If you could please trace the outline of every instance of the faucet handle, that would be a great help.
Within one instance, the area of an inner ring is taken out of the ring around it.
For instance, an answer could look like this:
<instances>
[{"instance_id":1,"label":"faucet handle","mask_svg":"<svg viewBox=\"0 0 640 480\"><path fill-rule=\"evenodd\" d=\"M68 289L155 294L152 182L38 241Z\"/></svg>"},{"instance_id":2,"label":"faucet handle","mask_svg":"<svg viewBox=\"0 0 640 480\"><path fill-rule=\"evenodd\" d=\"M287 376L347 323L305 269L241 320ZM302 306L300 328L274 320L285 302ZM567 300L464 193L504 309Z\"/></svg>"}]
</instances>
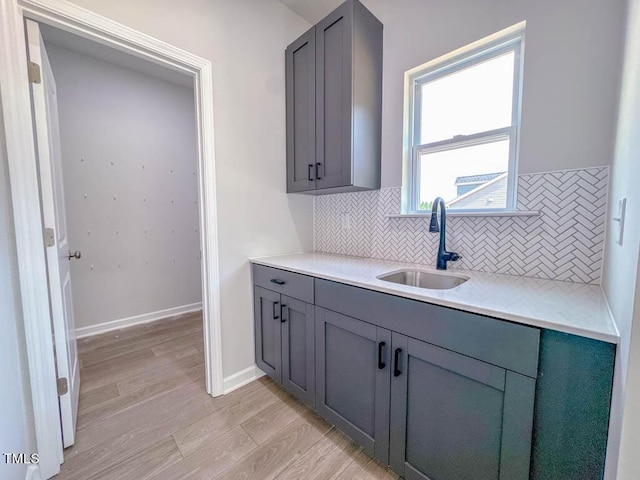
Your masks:
<instances>
[{"instance_id":1,"label":"faucet handle","mask_svg":"<svg viewBox=\"0 0 640 480\"><path fill-rule=\"evenodd\" d=\"M459 254L455 252L450 252L450 256L449 261L457 261L463 258L462 257L460 254Z\"/></svg>"}]
</instances>

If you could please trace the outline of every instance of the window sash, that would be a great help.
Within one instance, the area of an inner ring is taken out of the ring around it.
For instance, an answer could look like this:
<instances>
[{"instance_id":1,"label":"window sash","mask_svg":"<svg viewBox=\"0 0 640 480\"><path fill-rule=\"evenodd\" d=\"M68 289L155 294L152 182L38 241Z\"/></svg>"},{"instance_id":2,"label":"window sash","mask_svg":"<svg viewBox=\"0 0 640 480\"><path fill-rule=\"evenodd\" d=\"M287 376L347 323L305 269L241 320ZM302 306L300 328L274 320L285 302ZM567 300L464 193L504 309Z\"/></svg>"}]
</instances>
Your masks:
<instances>
[{"instance_id":1,"label":"window sash","mask_svg":"<svg viewBox=\"0 0 640 480\"><path fill-rule=\"evenodd\" d=\"M462 212L495 211L512 211L515 204L516 184L515 158L516 154L516 126L512 126L471 135L461 135L451 139L420 145L413 148L412 159L412 189L413 193L411 197L410 213L422 213L426 211L419 209L420 201L421 163L418 159L421 155L454 150L491 143L505 139L509 139L509 153L507 177L507 199L505 208L463 209L455 208L451 211Z\"/></svg>"},{"instance_id":2,"label":"window sash","mask_svg":"<svg viewBox=\"0 0 640 480\"><path fill-rule=\"evenodd\" d=\"M455 209L456 212L509 211L515 211L516 205L518 136L519 130L521 83L521 74L522 66L521 57L523 37L523 32L519 32L507 38L503 38L492 46L488 46L466 55L457 60L453 60L442 66L437 66L413 76L412 100L410 104L412 108L410 122L412 123L411 136L412 153L411 157L409 191L409 213L425 213L424 209L419 211L420 169L418 158L419 154L430 153L492 142L507 137L509 138L509 153L507 191L507 208L473 209ZM512 51L514 52L512 114L511 125L499 129L467 135L457 135L452 138L426 144L416 145L420 138L421 128L421 91L422 85L471 66Z\"/></svg>"}]
</instances>

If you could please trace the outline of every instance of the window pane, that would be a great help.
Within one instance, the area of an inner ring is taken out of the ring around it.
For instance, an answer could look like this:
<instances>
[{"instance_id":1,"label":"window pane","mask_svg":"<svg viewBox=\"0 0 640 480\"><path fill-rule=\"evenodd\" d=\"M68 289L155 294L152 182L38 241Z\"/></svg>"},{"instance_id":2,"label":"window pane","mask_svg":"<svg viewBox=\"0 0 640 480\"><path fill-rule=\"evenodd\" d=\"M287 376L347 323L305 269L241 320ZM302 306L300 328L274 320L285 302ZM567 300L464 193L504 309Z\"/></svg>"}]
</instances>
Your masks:
<instances>
[{"instance_id":1,"label":"window pane","mask_svg":"<svg viewBox=\"0 0 640 480\"><path fill-rule=\"evenodd\" d=\"M513 51L464 69L430 82L424 83L421 88L421 135L419 145L452 138L456 135L467 135L510 126L512 122L512 109L514 64L515 56Z\"/></svg>"},{"instance_id":2,"label":"window pane","mask_svg":"<svg viewBox=\"0 0 640 480\"><path fill-rule=\"evenodd\" d=\"M480 209L507 208L507 177L509 158L509 139L505 138L489 143L430 153L418 153L419 183L419 195L418 210L430 210L433 200L439 196L444 198L448 209Z\"/></svg>"}]
</instances>

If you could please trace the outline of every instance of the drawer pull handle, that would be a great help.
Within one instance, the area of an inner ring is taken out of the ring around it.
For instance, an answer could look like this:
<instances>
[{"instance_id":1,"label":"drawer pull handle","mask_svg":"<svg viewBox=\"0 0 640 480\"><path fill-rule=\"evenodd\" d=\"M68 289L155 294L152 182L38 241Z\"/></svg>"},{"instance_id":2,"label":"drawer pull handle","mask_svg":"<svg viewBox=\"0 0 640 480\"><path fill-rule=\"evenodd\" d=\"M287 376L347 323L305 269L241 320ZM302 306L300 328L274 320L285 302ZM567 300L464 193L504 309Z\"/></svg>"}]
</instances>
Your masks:
<instances>
[{"instance_id":1,"label":"drawer pull handle","mask_svg":"<svg viewBox=\"0 0 640 480\"><path fill-rule=\"evenodd\" d=\"M279 302L274 302L273 305L273 319L276 320L280 319L280 317L277 313L277 307L279 304Z\"/></svg>"},{"instance_id":2,"label":"drawer pull handle","mask_svg":"<svg viewBox=\"0 0 640 480\"><path fill-rule=\"evenodd\" d=\"M386 364L383 359L383 351L386 344L386 342L379 342L378 347L378 368L382 370L386 367Z\"/></svg>"},{"instance_id":3,"label":"drawer pull handle","mask_svg":"<svg viewBox=\"0 0 640 480\"><path fill-rule=\"evenodd\" d=\"M394 356L394 377L396 377L400 376L402 372L399 368L399 359L401 352L402 354L402 349L398 347L395 351Z\"/></svg>"},{"instance_id":4,"label":"drawer pull handle","mask_svg":"<svg viewBox=\"0 0 640 480\"><path fill-rule=\"evenodd\" d=\"M286 282L284 280L278 279L271 279L270 282L279 285L284 285Z\"/></svg>"}]
</instances>

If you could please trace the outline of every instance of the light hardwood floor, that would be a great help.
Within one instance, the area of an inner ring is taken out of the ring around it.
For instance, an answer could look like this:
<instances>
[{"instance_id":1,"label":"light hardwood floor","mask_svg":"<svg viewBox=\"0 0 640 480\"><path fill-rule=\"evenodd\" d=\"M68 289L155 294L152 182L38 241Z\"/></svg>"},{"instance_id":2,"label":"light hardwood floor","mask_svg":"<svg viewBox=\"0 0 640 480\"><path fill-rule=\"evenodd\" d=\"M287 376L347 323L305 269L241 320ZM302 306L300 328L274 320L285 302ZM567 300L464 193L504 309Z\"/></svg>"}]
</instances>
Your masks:
<instances>
[{"instance_id":1,"label":"light hardwood floor","mask_svg":"<svg viewBox=\"0 0 640 480\"><path fill-rule=\"evenodd\" d=\"M76 444L65 451L65 462L57 479L72 480L110 479L116 480L231 479L255 480L264 479L373 480L398 478L392 472L377 463L350 440L265 377L224 396L213 398L205 393L202 324L201 314L196 313L80 340L78 345L81 364L81 387Z\"/></svg>"}]
</instances>

